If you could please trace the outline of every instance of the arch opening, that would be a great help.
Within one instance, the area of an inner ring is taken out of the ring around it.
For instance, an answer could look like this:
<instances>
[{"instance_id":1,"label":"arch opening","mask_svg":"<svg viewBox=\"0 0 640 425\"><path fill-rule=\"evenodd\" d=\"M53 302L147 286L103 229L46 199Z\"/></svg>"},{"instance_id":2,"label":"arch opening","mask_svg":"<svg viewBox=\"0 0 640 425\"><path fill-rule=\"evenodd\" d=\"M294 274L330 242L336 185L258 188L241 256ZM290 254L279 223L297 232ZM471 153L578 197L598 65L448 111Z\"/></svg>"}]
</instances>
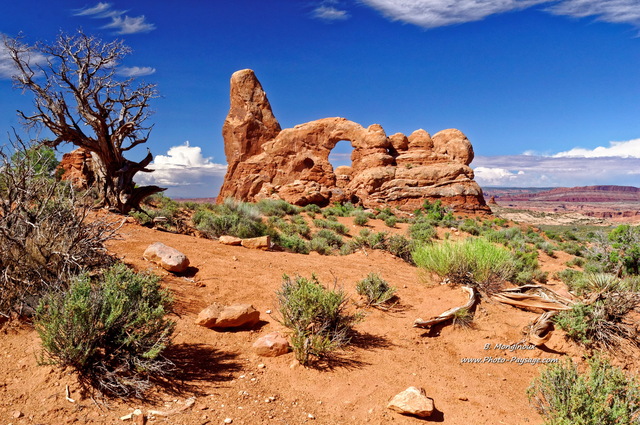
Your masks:
<instances>
[{"instance_id":1,"label":"arch opening","mask_svg":"<svg viewBox=\"0 0 640 425\"><path fill-rule=\"evenodd\" d=\"M328 159L334 170L338 167L343 166L352 166L352 154L354 149L350 140L342 140L337 142L333 149L330 152Z\"/></svg>"}]
</instances>

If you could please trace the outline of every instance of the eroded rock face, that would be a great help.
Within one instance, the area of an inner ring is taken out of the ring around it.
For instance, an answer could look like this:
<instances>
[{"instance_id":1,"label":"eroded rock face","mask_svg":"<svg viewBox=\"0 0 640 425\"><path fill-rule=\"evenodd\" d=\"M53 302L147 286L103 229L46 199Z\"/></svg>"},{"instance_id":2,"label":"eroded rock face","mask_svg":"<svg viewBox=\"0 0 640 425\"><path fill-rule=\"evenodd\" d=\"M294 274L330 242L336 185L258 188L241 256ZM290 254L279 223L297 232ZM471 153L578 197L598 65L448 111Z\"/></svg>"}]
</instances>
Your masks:
<instances>
[{"instance_id":1,"label":"eroded rock face","mask_svg":"<svg viewBox=\"0 0 640 425\"><path fill-rule=\"evenodd\" d=\"M421 128L408 136L398 133L388 137L380 125L375 124L366 128L344 118L325 118L281 130L264 92L253 71L243 70L234 73L231 79L231 107L223 128L226 155L229 166L218 198L219 202L229 197L253 202L268 198L279 199L301 206L313 203L323 206L330 203L350 201L370 208L389 205L409 212L421 206L425 200L433 201L437 199L459 211L490 212L469 165L473 159L473 148L464 134L456 129L443 130L432 136ZM351 167L338 167L334 170L328 159L331 150L342 140L350 141L353 147Z\"/></svg>"},{"instance_id":2,"label":"eroded rock face","mask_svg":"<svg viewBox=\"0 0 640 425\"><path fill-rule=\"evenodd\" d=\"M90 152L82 148L78 148L71 152L64 154L57 170L61 170L61 179L70 181L73 186L78 189L86 189L94 183L95 179L95 175L93 169L92 157Z\"/></svg>"}]
</instances>

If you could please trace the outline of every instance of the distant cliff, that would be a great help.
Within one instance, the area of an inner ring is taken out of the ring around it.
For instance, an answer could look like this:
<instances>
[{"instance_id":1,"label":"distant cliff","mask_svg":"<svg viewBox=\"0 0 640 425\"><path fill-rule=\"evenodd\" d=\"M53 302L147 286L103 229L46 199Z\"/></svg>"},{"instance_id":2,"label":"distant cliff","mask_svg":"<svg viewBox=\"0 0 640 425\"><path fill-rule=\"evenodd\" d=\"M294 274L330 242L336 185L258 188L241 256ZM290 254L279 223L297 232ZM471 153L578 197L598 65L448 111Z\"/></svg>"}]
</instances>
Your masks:
<instances>
[{"instance_id":1,"label":"distant cliff","mask_svg":"<svg viewBox=\"0 0 640 425\"><path fill-rule=\"evenodd\" d=\"M591 186L567 188L557 188L536 192L522 193L523 189L485 189L484 193L486 197L494 197L497 203L520 201L549 202L587 203L614 202L640 202L640 188L628 186L602 185L600 186Z\"/></svg>"}]
</instances>

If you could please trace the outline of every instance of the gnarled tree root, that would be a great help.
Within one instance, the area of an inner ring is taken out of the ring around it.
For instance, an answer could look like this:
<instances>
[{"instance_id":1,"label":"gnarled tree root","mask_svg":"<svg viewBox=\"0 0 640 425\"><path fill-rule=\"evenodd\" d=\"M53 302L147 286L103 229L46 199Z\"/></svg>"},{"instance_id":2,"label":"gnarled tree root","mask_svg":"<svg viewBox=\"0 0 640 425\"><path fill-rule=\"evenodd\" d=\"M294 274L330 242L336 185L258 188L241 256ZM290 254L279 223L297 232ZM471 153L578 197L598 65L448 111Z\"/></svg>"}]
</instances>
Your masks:
<instances>
[{"instance_id":1,"label":"gnarled tree root","mask_svg":"<svg viewBox=\"0 0 640 425\"><path fill-rule=\"evenodd\" d=\"M469 310L474 306L478 299L478 295L475 289L471 287L467 286L460 287L469 294L469 298L466 304L462 306L452 308L435 317L433 317L427 320L417 319L414 323L414 327L418 327L425 328L435 324L441 323L454 318L455 314L459 311L463 309Z\"/></svg>"}]
</instances>

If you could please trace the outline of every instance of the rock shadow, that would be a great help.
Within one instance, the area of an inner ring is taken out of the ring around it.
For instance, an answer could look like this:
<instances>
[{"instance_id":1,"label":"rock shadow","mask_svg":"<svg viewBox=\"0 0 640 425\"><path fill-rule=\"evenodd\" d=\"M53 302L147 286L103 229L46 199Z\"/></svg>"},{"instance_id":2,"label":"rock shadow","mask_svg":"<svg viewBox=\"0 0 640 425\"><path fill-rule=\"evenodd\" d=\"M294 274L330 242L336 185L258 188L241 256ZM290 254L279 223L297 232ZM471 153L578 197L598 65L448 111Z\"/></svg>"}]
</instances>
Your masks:
<instances>
[{"instance_id":1,"label":"rock shadow","mask_svg":"<svg viewBox=\"0 0 640 425\"><path fill-rule=\"evenodd\" d=\"M205 344L194 344L185 343L172 345L165 352L165 356L175 364L176 370L169 378L155 383L170 392L179 393L187 392L198 395L203 394L198 383L203 382L223 382L232 380L234 373L242 370L242 365L238 359L238 354L221 351Z\"/></svg>"}]
</instances>

